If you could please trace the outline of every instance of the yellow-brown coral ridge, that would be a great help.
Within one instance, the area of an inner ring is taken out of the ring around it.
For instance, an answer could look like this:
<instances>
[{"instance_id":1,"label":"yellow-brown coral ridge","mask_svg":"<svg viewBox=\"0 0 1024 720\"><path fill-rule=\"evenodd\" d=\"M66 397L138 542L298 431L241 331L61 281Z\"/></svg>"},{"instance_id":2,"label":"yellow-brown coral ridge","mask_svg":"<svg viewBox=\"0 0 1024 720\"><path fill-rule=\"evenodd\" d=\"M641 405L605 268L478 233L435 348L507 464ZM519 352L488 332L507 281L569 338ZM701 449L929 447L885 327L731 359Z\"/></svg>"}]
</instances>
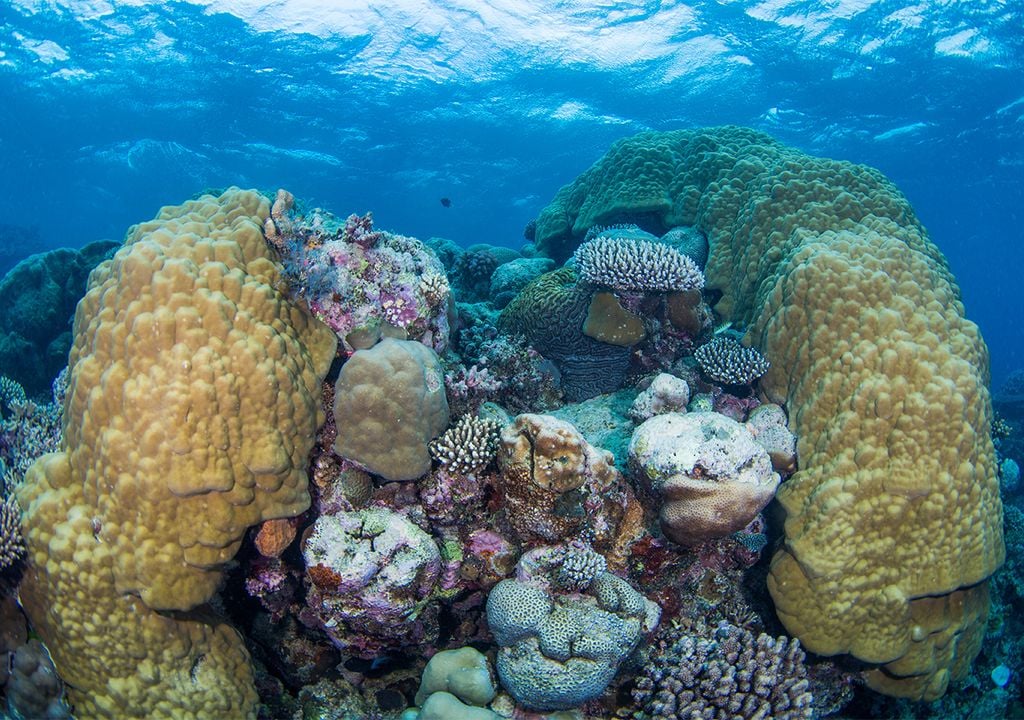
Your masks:
<instances>
[{"instance_id":1,"label":"yellow-brown coral ridge","mask_svg":"<svg viewBox=\"0 0 1024 720\"><path fill-rule=\"evenodd\" d=\"M650 230L663 231L675 225L695 225L708 235L707 287L723 293L715 309L727 320L749 328L747 339L773 362L760 383L767 397L788 407L791 429L797 436L800 469L777 494L786 515L784 544L774 557L768 584L781 619L809 650L823 654L849 653L881 667L866 676L870 685L887 694L933 699L944 693L949 680L963 675L979 649L988 605L986 580L1003 561L1002 515L992 443L987 350L975 325L965 319L959 291L939 250L931 243L906 199L877 171L850 163L810 157L749 129L728 128L643 134L617 142L605 157L559 193L537 221L537 245L562 256L591 224L619 221L618 214L641 219Z\"/></svg>"},{"instance_id":2,"label":"yellow-brown coral ridge","mask_svg":"<svg viewBox=\"0 0 1024 720\"><path fill-rule=\"evenodd\" d=\"M64 450L39 459L19 492L29 567L19 595L34 626L47 643L78 717L202 718L255 716L256 702L248 656L239 634L203 606L217 590L223 565L235 555L247 528L269 519L297 515L309 506L305 464L323 414L319 402L320 384L335 353L334 333L284 296L279 267L261 234L270 206L260 194L233 188L219 197L205 196L180 206L163 208L155 220L131 228L122 250L92 273L88 291L76 311L65 413Z\"/></svg>"}]
</instances>

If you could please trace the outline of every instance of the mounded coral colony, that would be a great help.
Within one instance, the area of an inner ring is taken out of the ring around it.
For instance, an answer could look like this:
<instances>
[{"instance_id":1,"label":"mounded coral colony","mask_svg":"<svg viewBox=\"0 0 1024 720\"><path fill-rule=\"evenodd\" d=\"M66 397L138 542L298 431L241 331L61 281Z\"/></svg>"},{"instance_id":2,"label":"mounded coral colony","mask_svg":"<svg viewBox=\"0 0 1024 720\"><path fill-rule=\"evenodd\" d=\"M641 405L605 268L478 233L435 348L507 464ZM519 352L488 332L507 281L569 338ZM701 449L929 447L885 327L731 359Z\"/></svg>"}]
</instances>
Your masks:
<instances>
[{"instance_id":1,"label":"mounded coral colony","mask_svg":"<svg viewBox=\"0 0 1024 720\"><path fill-rule=\"evenodd\" d=\"M32 626L46 644L76 717L256 717L336 716L400 720L528 718L808 718L840 709L860 681L885 695L932 700L967 673L981 646L989 603L988 579L1003 561L1002 515L984 345L964 311L947 265L898 191L871 168L807 156L748 129L723 128L642 134L620 141L540 212L525 251L409 238L375 229L369 214L341 220L321 210L305 210L283 189L273 199L235 188L169 208L130 230L123 246L93 272L75 315L66 387L59 381L52 405L34 404L14 380L0 378L0 579L17 590ZM8 698L26 714L33 667L53 717L62 711L49 660L23 636ZM775 539L767 580L752 566ZM775 526L761 513L775 497L785 522ZM1015 486L1012 460L1004 459L1004 487ZM838 665L821 658L844 653L859 661Z\"/></svg>"}]
</instances>

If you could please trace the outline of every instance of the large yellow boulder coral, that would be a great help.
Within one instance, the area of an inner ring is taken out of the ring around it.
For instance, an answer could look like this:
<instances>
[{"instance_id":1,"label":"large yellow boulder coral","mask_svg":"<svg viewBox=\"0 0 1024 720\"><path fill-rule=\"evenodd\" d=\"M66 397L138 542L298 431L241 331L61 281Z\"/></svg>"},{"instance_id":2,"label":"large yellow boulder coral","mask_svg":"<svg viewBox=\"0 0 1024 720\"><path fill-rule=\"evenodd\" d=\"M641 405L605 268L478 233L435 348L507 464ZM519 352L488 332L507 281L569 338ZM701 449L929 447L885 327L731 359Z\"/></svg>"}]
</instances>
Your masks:
<instances>
[{"instance_id":1,"label":"large yellow boulder coral","mask_svg":"<svg viewBox=\"0 0 1024 720\"><path fill-rule=\"evenodd\" d=\"M866 674L870 686L889 694L929 699L943 695L949 680L963 675L979 649L988 605L985 581L1003 561L1002 514L989 428L991 420L986 349L975 325L965 319L959 292L940 252L930 241L905 198L877 170L808 156L749 129L717 129L643 134L617 142L608 154L558 194L537 222L537 244L558 256L566 255L590 225L631 219L656 232L678 225L694 225L708 236L707 287L722 294L715 308L726 319L749 328L746 341L760 348L773 364L760 386L770 400L787 405L791 430L797 435L800 469L777 493L786 514L784 543L773 559L768 585L781 620L810 650L822 654L849 653L879 667Z\"/></svg>"},{"instance_id":2,"label":"large yellow boulder coral","mask_svg":"<svg viewBox=\"0 0 1024 720\"><path fill-rule=\"evenodd\" d=\"M216 591L224 564L234 556L248 527L269 519L297 515L309 506L305 464L323 414L319 402L320 384L336 351L334 334L283 295L280 272L260 230L269 214L268 201L254 192L233 189L218 197L206 196L177 207L165 207L155 220L133 227L117 256L97 268L76 313L65 414L64 450L38 460L20 493L29 567L20 591L23 605L51 652L79 717L239 717L255 715L255 697L245 646L235 631L201 607Z\"/></svg>"}]
</instances>

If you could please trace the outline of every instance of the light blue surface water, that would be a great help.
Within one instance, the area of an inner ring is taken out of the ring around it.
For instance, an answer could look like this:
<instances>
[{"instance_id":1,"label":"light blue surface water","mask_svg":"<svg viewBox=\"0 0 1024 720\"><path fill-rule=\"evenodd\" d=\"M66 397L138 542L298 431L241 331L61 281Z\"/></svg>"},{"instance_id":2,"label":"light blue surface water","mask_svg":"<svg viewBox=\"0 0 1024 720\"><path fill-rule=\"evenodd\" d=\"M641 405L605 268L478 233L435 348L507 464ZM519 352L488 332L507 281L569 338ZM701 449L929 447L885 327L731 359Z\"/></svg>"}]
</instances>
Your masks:
<instances>
[{"instance_id":1,"label":"light blue surface water","mask_svg":"<svg viewBox=\"0 0 1024 720\"><path fill-rule=\"evenodd\" d=\"M990 347L995 384L1024 362L1024 236L1024 2L880 1L575 2L552 0L393 0L389 2L216 0L162 3L115 0L44 1L8 0L0 4L0 223L37 229L41 247L76 246L104 237L120 239L128 226L205 188L232 185L290 189L298 197L341 214L373 210L378 226L410 235L519 246L523 228L560 188L601 156L614 140L644 130L733 123L753 126L807 152L877 166L902 189L947 257L961 285L969 317L979 323Z\"/></svg>"}]
</instances>

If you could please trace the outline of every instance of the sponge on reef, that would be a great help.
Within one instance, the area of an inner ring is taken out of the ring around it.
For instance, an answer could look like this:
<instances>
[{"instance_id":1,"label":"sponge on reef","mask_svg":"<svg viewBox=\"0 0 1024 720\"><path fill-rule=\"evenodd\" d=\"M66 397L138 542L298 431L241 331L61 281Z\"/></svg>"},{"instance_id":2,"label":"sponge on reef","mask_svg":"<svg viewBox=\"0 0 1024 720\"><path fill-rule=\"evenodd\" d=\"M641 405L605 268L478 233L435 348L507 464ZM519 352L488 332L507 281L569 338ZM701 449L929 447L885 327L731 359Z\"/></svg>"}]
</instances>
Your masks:
<instances>
[{"instance_id":1,"label":"sponge on reef","mask_svg":"<svg viewBox=\"0 0 1024 720\"><path fill-rule=\"evenodd\" d=\"M248 656L238 633L200 606L215 594L223 565L235 555L247 528L265 520L296 515L309 507L305 464L323 413L319 406L320 384L334 355L336 341L331 331L283 295L278 267L260 229L270 212L267 200L254 192L231 189L219 197L206 196L180 206L164 208L155 220L135 226L114 258L96 269L76 313L65 414L64 450L37 460L19 493L29 566L20 590L24 608L49 648L79 717L242 717L256 714Z\"/></svg>"},{"instance_id":2,"label":"sponge on reef","mask_svg":"<svg viewBox=\"0 0 1024 720\"><path fill-rule=\"evenodd\" d=\"M869 684L885 693L928 699L942 696L949 680L963 675L979 649L987 607L985 581L1003 561L1002 514L992 442L987 350L975 325L965 318L959 292L942 255L930 241L905 198L878 172L867 167L807 156L752 130L729 127L642 134L617 142L604 158L559 192L537 220L537 246L555 258L565 257L593 224L632 221L655 233L676 225L695 226L708 237L707 287L722 293L715 309L724 319L749 328L746 339L773 361L760 386L769 400L787 405L791 429L798 437L799 470L777 493L786 514L785 543L774 557L768 584L781 619L809 650L822 654L848 653L881 667L867 675Z\"/></svg>"}]
</instances>

